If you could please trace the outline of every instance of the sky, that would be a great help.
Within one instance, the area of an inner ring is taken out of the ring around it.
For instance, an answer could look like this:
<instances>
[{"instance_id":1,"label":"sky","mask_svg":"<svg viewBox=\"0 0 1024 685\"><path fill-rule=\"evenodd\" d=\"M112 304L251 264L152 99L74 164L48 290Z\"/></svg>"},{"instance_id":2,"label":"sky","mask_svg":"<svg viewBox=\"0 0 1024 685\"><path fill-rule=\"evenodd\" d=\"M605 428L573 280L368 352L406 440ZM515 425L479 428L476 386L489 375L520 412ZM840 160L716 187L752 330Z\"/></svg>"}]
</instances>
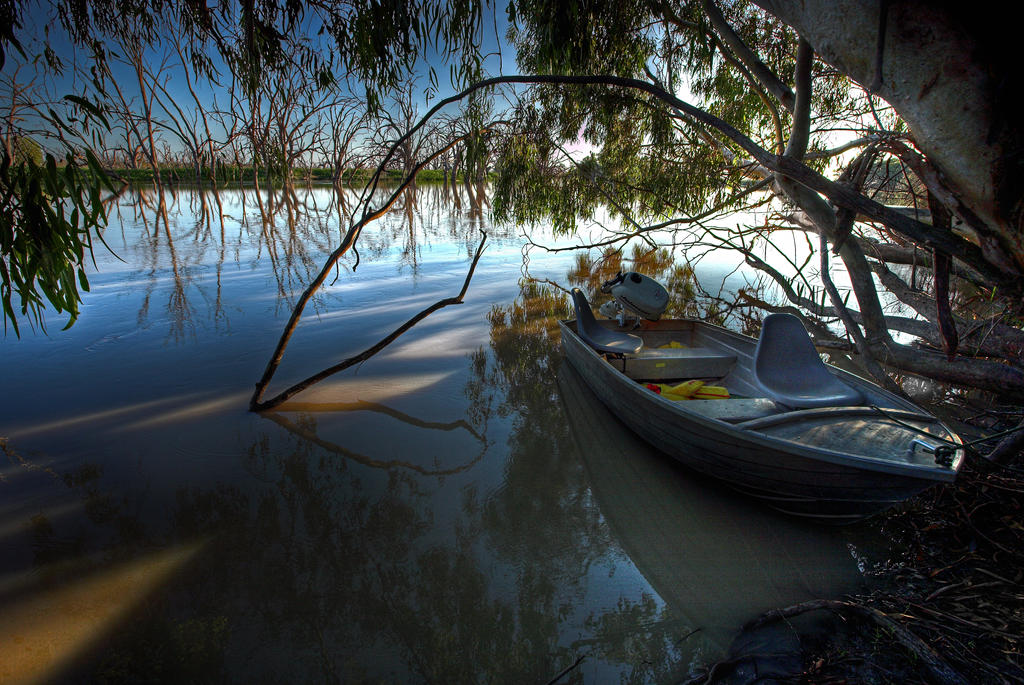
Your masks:
<instances>
[{"instance_id":1,"label":"sky","mask_svg":"<svg viewBox=\"0 0 1024 685\"><path fill-rule=\"evenodd\" d=\"M19 37L30 59L17 76L23 83L34 70L39 71L45 64L41 61L31 62L32 56L41 54L46 43L65 65L63 74L48 72L39 79L47 81L47 99L58 103L68 94L89 98L96 96L87 73L91 63L87 51L73 44L62 28L56 11L48 1L29 2ZM507 38L509 23L503 2L498 0L496 6L486 6L480 38L486 76L518 73L515 48ZM449 65L438 51L428 49L415 70L420 113L425 112L435 101L455 93L449 77ZM189 114L195 109L179 59L169 44L148 48L146 54L150 68L156 69L168 57L169 65L163 82L172 99ZM138 98L139 88L134 70L116 57L109 62L113 78L127 99ZM223 86L193 78L193 88L207 107L216 100L218 108L226 109L231 105ZM311 14L304 19L304 38L324 46L327 51L334 42L330 37L318 35L319 21ZM9 101L10 85L9 79L23 59L12 52L2 72L4 78L0 86L0 99ZM590 153L594 148L581 139L567 146L568 153L578 159ZM230 71L212 46L208 52L225 83L230 77ZM337 86L343 93L361 97L365 94L359 84L348 85L343 80ZM431 69L436 73L437 91L431 89L428 74ZM679 95L688 102L693 100L683 82ZM104 46L108 52L116 55L122 49L112 43ZM178 150L182 145L169 135L164 137ZM499 111L504 105L499 99L494 105Z\"/></svg>"},{"instance_id":2,"label":"sky","mask_svg":"<svg viewBox=\"0 0 1024 685\"><path fill-rule=\"evenodd\" d=\"M56 11L49 2L29 2L22 20L23 25L17 35L25 50L27 59L10 49L0 83L0 98L10 102L11 78L17 73L17 82L21 84L34 80L46 93L41 99L50 103L59 103L65 95L95 97L88 73L91 62L87 51L74 44L62 27ZM482 24L481 42L487 75L516 72L515 50L506 38L508 20L503 8L488 7ZM426 111L433 101L455 93L449 78L449 67L437 50L429 50L415 70L420 112ZM167 45L148 48L145 54L151 69L157 69L166 59L168 64L164 82L172 99L188 113L194 110L193 100L178 57L169 41ZM138 98L139 88L134 70L117 57L109 61L113 79L128 99ZM207 107L215 101L221 109L230 106L223 86L193 78L193 88ZM304 38L329 50L334 41L330 37L318 35L319 21L309 14L304 20ZM47 45L64 65L63 74L45 70L45 62L40 56ZM230 71L212 45L208 53L225 84L230 78ZM432 67L436 73L437 92L432 92L428 72ZM103 47L115 56L122 49L112 42ZM352 84L352 95L364 95L360 84ZM349 86L342 80L336 86L347 95ZM26 128L34 128L28 122Z\"/></svg>"},{"instance_id":3,"label":"sky","mask_svg":"<svg viewBox=\"0 0 1024 685\"><path fill-rule=\"evenodd\" d=\"M26 9L18 37L24 47L29 61L41 53L47 44L66 66L65 73L54 80L55 90L79 93L86 87L75 73L74 66L91 64L87 52L73 43L61 26L57 11L47 2L32 2ZM515 48L506 38L509 21L503 10L487 7L483 23L484 34L480 37L487 75L517 72ZM427 73L431 67L435 69L439 87L437 97L442 98L454 93L448 78L448 66L439 52L428 48L425 59L421 60L415 73L427 86ZM310 14L304 21L304 39L321 44L326 52L334 42L330 37L316 35L321 24ZM151 65L158 65L162 54L170 50L168 46L147 49L147 56ZM217 68L226 79L230 71L212 46L208 53ZM135 78L134 74L123 65L115 64L112 69L119 82ZM27 61L11 49L3 73L8 75L14 66ZM107 43L105 49L115 54L119 52L118 45ZM212 94L216 88L203 87L203 96ZM179 90L189 100L187 91L182 83Z\"/></svg>"}]
</instances>

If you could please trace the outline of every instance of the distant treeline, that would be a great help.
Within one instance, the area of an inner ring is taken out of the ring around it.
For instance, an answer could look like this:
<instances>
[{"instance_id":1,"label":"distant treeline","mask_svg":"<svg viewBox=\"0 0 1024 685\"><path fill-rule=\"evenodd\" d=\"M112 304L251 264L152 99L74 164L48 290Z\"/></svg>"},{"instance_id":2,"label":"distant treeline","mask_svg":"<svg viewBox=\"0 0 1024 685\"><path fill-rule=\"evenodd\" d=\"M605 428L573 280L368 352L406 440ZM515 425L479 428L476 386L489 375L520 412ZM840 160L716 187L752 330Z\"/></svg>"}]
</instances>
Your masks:
<instances>
[{"instance_id":1,"label":"distant treeline","mask_svg":"<svg viewBox=\"0 0 1024 685\"><path fill-rule=\"evenodd\" d=\"M251 185L254 180L254 170L251 166L218 165L215 177L205 167L198 177L193 168L177 165L160 166L160 175L163 183L207 185L215 182L219 185ZM130 184L148 184L154 182L154 171L148 168L113 168L106 170L111 176ZM304 183L308 181L318 183L334 182L335 170L326 167L320 168L294 168L291 178L292 183ZM345 185L364 183L370 179L375 170L365 168L345 169L338 180ZM440 169L423 169L416 177L417 182L452 182L451 175ZM261 169L258 174L258 180L261 185L275 185L281 183L280 174ZM382 176L382 182L401 183L406 174L401 170L385 170ZM463 183L465 175L460 172L455 180Z\"/></svg>"}]
</instances>

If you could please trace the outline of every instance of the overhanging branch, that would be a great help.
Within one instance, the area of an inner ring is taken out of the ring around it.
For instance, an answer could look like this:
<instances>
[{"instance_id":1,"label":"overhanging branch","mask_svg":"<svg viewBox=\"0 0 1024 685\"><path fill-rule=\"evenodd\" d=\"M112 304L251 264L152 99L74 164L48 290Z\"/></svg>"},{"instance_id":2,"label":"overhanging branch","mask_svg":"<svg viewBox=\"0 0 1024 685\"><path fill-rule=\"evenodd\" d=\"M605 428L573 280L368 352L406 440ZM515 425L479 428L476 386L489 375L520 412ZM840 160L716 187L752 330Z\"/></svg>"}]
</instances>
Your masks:
<instances>
[{"instance_id":1,"label":"overhanging branch","mask_svg":"<svg viewBox=\"0 0 1024 685\"><path fill-rule=\"evenodd\" d=\"M712 114L690 104L652 83L633 78L608 75L506 75L483 80L470 86L461 93L442 100L432 109L431 113L478 90L504 84L603 85L642 91L652 95L674 109L718 130L753 157L756 161L774 172L780 173L797 183L828 198L834 205L846 208L884 225L914 242L956 255L986 278L1012 292L1021 291L1021 285L1017 273L997 268L986 259L979 247L950 232L943 232L885 206L849 188L831 181L798 160L774 154L763 148L730 124Z\"/></svg>"}]
</instances>

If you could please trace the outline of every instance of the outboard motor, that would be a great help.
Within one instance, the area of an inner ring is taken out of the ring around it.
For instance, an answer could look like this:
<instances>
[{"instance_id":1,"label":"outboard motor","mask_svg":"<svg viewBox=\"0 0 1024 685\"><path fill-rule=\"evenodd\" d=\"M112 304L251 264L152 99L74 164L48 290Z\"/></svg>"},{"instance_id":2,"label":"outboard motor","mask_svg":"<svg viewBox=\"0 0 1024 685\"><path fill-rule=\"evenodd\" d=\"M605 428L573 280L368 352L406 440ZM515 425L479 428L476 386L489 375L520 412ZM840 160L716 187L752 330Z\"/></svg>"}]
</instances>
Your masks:
<instances>
[{"instance_id":1,"label":"outboard motor","mask_svg":"<svg viewBox=\"0 0 1024 685\"><path fill-rule=\"evenodd\" d=\"M617 320L620 326L625 326L627 313L652 321L657 321L667 308L669 298L666 289L654 279L636 272L619 273L616 277L601 286L601 291L612 295L613 299L600 307L599 312L603 315Z\"/></svg>"}]
</instances>

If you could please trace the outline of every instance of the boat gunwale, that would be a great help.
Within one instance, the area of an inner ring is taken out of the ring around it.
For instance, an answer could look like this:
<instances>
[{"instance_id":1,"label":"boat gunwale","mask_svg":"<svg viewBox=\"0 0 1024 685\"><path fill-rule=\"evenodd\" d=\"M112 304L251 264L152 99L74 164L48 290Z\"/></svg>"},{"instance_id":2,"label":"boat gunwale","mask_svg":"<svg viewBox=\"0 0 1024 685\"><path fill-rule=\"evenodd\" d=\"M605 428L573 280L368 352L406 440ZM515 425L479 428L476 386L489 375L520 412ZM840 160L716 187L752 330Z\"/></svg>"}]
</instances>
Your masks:
<instances>
[{"instance_id":1,"label":"boat gunwale","mask_svg":"<svg viewBox=\"0 0 1024 685\"><path fill-rule=\"evenodd\" d=\"M805 459L906 477L937 482L953 482L965 458L962 446L956 449L952 465L948 467L908 463L816 447L777 437L756 430L742 428L728 422L706 416L685 407L685 403L673 401L654 393L638 393L648 401L658 402L682 419L695 423L706 429L723 433L734 439L746 441L757 447L787 452ZM623 379L633 386L637 383L608 363L570 327L576 319L559 320L563 336L567 333L595 360L602 362L601 368L606 368L608 376ZM826 364L830 371L855 385L882 393L885 397L906 408L925 413L923 409L870 382L842 369ZM747 345L757 340L715 325L692 319L668 319L662 321L684 323L712 329ZM939 418L935 417L936 422L956 444L962 445L960 438Z\"/></svg>"}]
</instances>

